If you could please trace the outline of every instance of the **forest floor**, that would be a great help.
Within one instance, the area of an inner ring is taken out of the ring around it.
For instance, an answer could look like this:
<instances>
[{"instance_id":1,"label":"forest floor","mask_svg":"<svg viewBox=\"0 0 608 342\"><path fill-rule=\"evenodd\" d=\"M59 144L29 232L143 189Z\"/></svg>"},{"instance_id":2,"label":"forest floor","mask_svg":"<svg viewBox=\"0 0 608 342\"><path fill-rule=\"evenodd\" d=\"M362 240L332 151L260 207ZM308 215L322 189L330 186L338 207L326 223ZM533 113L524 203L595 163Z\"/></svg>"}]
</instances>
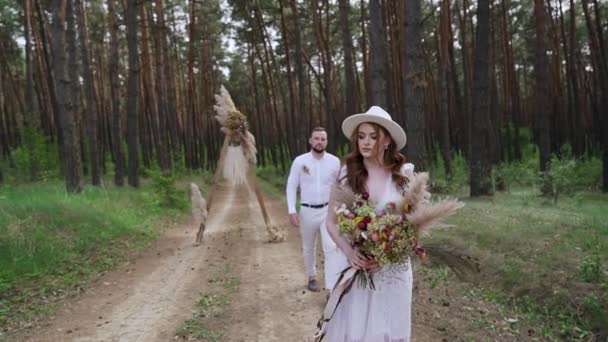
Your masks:
<instances>
[{"instance_id":1,"label":"forest floor","mask_svg":"<svg viewBox=\"0 0 608 342\"><path fill-rule=\"evenodd\" d=\"M224 186L219 189L201 246L193 246L196 224L182 224L165 231L156 243L116 269L100 276L81 294L65 301L55 313L43 321L7 337L11 341L164 341L187 340L220 341L311 341L325 300L324 292L313 293L306 290L300 241L298 230L288 226L285 202L270 193L266 194L266 204L272 222L286 230L287 242L269 244L258 204L250 188ZM540 341L524 323L508 316L507 311L475 294L475 286L460 279L446 267L429 267L414 263L413 341Z\"/></svg>"}]
</instances>

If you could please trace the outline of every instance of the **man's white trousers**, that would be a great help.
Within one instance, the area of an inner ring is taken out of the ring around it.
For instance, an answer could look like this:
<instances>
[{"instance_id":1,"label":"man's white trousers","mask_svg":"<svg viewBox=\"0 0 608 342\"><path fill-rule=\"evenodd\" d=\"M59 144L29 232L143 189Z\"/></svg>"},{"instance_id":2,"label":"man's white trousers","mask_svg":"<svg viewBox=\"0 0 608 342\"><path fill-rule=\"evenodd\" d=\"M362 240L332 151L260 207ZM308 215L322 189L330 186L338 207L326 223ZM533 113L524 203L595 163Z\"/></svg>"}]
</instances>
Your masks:
<instances>
[{"instance_id":1,"label":"man's white trousers","mask_svg":"<svg viewBox=\"0 0 608 342\"><path fill-rule=\"evenodd\" d=\"M321 238L321 243L324 255L325 288L331 290L336 282L339 274L348 264L344 255L339 249L327 231L325 218L326 219L328 207L318 209L305 207L301 207L300 214L300 229L302 240L303 252L307 275L312 276L316 275L316 263L315 259L316 253L316 243L317 237L320 232Z\"/></svg>"}]
</instances>

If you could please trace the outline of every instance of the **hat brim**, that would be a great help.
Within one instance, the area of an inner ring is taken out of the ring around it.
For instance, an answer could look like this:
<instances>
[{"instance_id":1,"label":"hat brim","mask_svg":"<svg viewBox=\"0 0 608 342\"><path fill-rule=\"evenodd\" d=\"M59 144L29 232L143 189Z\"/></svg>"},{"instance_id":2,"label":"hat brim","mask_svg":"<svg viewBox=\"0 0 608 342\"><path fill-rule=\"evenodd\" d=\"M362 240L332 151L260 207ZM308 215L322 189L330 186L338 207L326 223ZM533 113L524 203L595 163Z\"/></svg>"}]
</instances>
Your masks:
<instances>
[{"instance_id":1,"label":"hat brim","mask_svg":"<svg viewBox=\"0 0 608 342\"><path fill-rule=\"evenodd\" d=\"M384 118L380 116L367 113L362 113L358 114L355 114L348 117L342 122L342 130L347 139L350 139L355 129L362 123L370 122L375 123L385 128L389 133L396 146L397 150L401 150L406 145L407 139L406 135L402 127L392 120Z\"/></svg>"}]
</instances>

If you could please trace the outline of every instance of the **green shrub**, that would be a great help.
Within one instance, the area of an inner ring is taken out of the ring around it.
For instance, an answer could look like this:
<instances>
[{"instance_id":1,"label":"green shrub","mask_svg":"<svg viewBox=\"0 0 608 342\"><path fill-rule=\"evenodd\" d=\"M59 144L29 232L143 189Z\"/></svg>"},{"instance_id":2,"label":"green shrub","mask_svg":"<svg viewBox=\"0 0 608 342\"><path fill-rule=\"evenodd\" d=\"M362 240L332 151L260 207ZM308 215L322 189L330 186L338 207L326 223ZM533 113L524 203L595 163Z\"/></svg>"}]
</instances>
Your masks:
<instances>
[{"instance_id":1,"label":"green shrub","mask_svg":"<svg viewBox=\"0 0 608 342\"><path fill-rule=\"evenodd\" d=\"M47 180L57 177L60 171L59 160L58 147L56 143L52 142L38 129L26 126L21 132L23 144L11 151L11 157L13 162L10 168L5 168L10 179L20 182L43 180Z\"/></svg>"},{"instance_id":2,"label":"green shrub","mask_svg":"<svg viewBox=\"0 0 608 342\"><path fill-rule=\"evenodd\" d=\"M434 151L434 158L432 163L429 168L431 193L457 193L468 185L469 168L466 160L462 152L459 151L452 154L451 160L452 164L452 174L450 178L446 174L444 160L439 150Z\"/></svg>"},{"instance_id":3,"label":"green shrub","mask_svg":"<svg viewBox=\"0 0 608 342\"><path fill-rule=\"evenodd\" d=\"M549 167L547 174L547 179L550 184L554 201L557 201L559 195L564 194L570 195L577 191L597 189L601 182L601 172L602 168L600 159L593 156L577 159L572 155L572 149L570 145L566 144L561 148L560 153L551 157ZM542 177L538 181L542 181Z\"/></svg>"},{"instance_id":4,"label":"green shrub","mask_svg":"<svg viewBox=\"0 0 608 342\"><path fill-rule=\"evenodd\" d=\"M178 190L176 186L175 187L176 180L175 176L168 174L163 174L160 172L153 170L147 170L146 174L150 176L152 180L152 186L156 200L158 205L164 208L171 208L183 210L189 206L185 192L182 190Z\"/></svg>"},{"instance_id":5,"label":"green shrub","mask_svg":"<svg viewBox=\"0 0 608 342\"><path fill-rule=\"evenodd\" d=\"M529 143L522 146L522 159L501 163L496 169L496 177L503 180L507 188L513 186L534 186L538 180L539 158L537 146Z\"/></svg>"}]
</instances>

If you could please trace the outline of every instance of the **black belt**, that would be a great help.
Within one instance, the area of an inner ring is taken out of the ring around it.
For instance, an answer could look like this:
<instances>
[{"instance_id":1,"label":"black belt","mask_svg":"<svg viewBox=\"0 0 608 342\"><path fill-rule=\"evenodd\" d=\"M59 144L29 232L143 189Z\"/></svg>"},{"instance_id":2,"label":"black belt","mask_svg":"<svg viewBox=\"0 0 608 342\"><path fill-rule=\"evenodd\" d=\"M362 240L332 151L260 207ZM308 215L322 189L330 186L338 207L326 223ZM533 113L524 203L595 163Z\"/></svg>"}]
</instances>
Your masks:
<instances>
[{"instance_id":1,"label":"black belt","mask_svg":"<svg viewBox=\"0 0 608 342\"><path fill-rule=\"evenodd\" d=\"M322 204L314 205L303 203L301 203L301 206L315 209L319 209L324 207L328 205L328 203Z\"/></svg>"}]
</instances>

